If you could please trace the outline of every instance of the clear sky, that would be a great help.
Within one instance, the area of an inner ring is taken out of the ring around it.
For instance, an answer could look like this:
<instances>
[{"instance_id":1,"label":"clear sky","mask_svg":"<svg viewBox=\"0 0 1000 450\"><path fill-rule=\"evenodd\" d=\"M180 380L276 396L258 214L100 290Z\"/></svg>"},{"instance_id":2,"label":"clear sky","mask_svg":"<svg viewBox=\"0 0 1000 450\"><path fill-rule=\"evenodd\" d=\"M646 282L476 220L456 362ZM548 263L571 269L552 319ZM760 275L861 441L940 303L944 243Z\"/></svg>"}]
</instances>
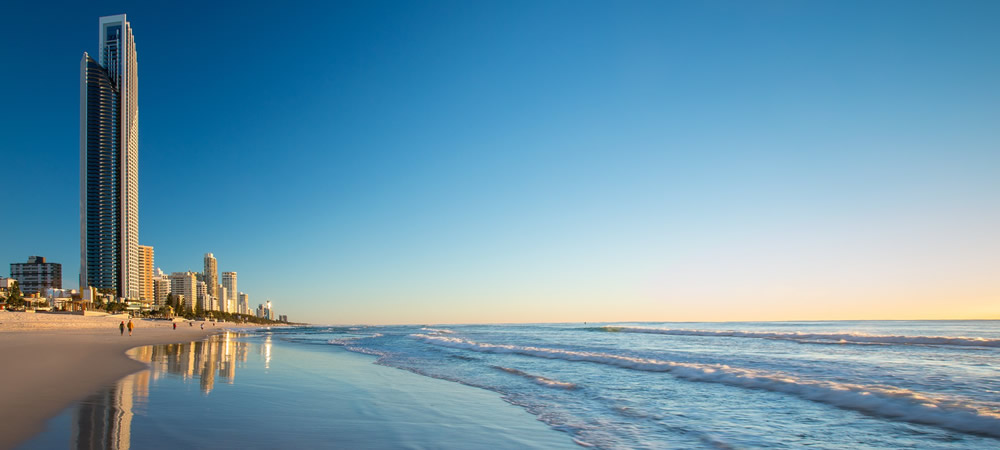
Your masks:
<instances>
[{"instance_id":1,"label":"clear sky","mask_svg":"<svg viewBox=\"0 0 1000 450\"><path fill-rule=\"evenodd\" d=\"M36 253L63 264L64 287L77 287L79 256L79 62L83 51L97 53L98 16L127 13L133 27L138 52L140 147L140 243L155 246L156 265L166 271L201 270L203 253L215 252L221 271L236 271L252 306L271 298L278 314L316 323L390 323L968 318L1000 318L1000 1L652 1L572 1L336 2L139 2L132 4L5 2L1 59L0 160L4 182L0 220L0 262L22 262Z\"/></svg>"}]
</instances>

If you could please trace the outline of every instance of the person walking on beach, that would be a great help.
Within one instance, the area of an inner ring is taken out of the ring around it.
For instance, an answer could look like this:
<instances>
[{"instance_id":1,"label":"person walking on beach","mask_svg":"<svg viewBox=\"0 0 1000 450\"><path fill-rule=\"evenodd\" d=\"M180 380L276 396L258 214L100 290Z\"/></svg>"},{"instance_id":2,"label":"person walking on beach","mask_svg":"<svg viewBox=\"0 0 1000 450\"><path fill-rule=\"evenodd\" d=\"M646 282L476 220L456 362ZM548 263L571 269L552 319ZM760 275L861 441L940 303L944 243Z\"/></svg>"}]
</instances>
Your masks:
<instances>
[{"instance_id":1,"label":"person walking on beach","mask_svg":"<svg viewBox=\"0 0 1000 450\"><path fill-rule=\"evenodd\" d=\"M129 335L132 336L132 332L134 327L132 320L130 319L127 325L129 331Z\"/></svg>"},{"instance_id":2,"label":"person walking on beach","mask_svg":"<svg viewBox=\"0 0 1000 450\"><path fill-rule=\"evenodd\" d=\"M120 324L119 329L120 327L120 334L123 335L124 333L125 326L125 322L123 320Z\"/></svg>"},{"instance_id":3,"label":"person walking on beach","mask_svg":"<svg viewBox=\"0 0 1000 450\"><path fill-rule=\"evenodd\" d=\"M204 321L200 326L203 331L204 328Z\"/></svg>"},{"instance_id":4,"label":"person walking on beach","mask_svg":"<svg viewBox=\"0 0 1000 450\"><path fill-rule=\"evenodd\" d=\"M173 325L173 329L176 330L177 326L176 322L174 322Z\"/></svg>"}]
</instances>

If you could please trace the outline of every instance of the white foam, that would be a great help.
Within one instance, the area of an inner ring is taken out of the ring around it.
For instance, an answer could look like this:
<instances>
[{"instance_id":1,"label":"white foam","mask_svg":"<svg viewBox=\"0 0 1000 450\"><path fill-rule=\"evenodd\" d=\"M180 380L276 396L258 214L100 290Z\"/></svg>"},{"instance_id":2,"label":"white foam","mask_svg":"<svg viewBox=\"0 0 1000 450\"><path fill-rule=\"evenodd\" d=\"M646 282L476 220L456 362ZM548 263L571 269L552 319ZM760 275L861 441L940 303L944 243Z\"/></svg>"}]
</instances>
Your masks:
<instances>
[{"instance_id":1,"label":"white foam","mask_svg":"<svg viewBox=\"0 0 1000 450\"><path fill-rule=\"evenodd\" d=\"M789 340L803 343L878 344L923 345L940 345L982 347L1000 348L1000 339L992 339L976 337L918 336L888 335L878 335L859 333L810 333L788 332L761 332L726 330L721 331L711 330L675 329L636 327L606 326L599 329L610 332L641 333L686 336L733 337Z\"/></svg>"},{"instance_id":2,"label":"white foam","mask_svg":"<svg viewBox=\"0 0 1000 450\"><path fill-rule=\"evenodd\" d=\"M578 388L574 383L564 382L532 374L516 369L499 366L491 366L499 370L526 378L533 381L538 384L544 386L570 390Z\"/></svg>"},{"instance_id":3,"label":"white foam","mask_svg":"<svg viewBox=\"0 0 1000 450\"><path fill-rule=\"evenodd\" d=\"M353 343L357 341L362 339L375 338L383 336L381 333L376 333L366 336L357 336L335 339L328 340L327 343L333 345L345 346Z\"/></svg>"},{"instance_id":4,"label":"white foam","mask_svg":"<svg viewBox=\"0 0 1000 450\"><path fill-rule=\"evenodd\" d=\"M426 328L421 328L421 330L433 333L440 334L450 334L455 333L451 330L445 329L439 329L424 327Z\"/></svg>"},{"instance_id":5,"label":"white foam","mask_svg":"<svg viewBox=\"0 0 1000 450\"><path fill-rule=\"evenodd\" d=\"M794 395L801 398L890 419L936 426L961 432L972 433L1000 438L1000 405L974 405L971 400L930 395L886 385L864 385L805 379L787 374L732 367L727 365L688 363L594 352L499 344L482 343L455 337L415 334L411 337L436 345L487 353L506 353L560 360L591 362L635 370L668 373L679 378L694 381L719 383L738 387L764 390Z\"/></svg>"}]
</instances>

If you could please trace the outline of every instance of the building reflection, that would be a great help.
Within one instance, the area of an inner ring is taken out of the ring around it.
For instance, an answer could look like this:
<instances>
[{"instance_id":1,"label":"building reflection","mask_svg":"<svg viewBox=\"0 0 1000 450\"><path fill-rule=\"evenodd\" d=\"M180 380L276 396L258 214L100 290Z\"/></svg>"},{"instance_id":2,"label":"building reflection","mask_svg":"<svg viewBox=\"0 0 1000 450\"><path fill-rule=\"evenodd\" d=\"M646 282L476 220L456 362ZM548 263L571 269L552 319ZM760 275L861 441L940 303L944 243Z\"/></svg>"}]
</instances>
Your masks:
<instances>
[{"instance_id":1,"label":"building reflection","mask_svg":"<svg viewBox=\"0 0 1000 450\"><path fill-rule=\"evenodd\" d=\"M250 344L236 339L240 334L226 332L199 342L140 347L129 351L130 356L149 365L150 369L126 377L113 386L87 398L78 405L72 421L71 447L89 450L103 449L124 450L131 447L131 428L133 415L144 408L148 402L150 384L166 374L173 374L188 380L197 377L202 391L207 396L215 386L216 377L228 384L234 382L238 362L246 363Z\"/></svg>"}]
</instances>

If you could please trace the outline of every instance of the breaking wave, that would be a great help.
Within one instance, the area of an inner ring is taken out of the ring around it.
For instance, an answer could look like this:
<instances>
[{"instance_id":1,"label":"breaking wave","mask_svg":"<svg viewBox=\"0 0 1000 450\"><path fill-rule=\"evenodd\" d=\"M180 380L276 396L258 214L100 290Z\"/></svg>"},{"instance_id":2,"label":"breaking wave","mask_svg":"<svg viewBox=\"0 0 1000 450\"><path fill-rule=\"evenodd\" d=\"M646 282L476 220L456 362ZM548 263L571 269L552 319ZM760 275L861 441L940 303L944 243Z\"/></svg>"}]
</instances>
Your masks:
<instances>
[{"instance_id":1,"label":"breaking wave","mask_svg":"<svg viewBox=\"0 0 1000 450\"><path fill-rule=\"evenodd\" d=\"M527 373L523 371L516 369L499 366L490 366L496 369L504 372L523 377L543 386L565 389L577 389L577 385L569 382L563 382L540 376Z\"/></svg>"},{"instance_id":2,"label":"breaking wave","mask_svg":"<svg viewBox=\"0 0 1000 450\"><path fill-rule=\"evenodd\" d=\"M431 333L442 334L452 334L453 332L452 330L444 329L438 329L426 327L420 329L423 331L426 331Z\"/></svg>"},{"instance_id":3,"label":"breaking wave","mask_svg":"<svg viewBox=\"0 0 1000 450\"><path fill-rule=\"evenodd\" d=\"M660 334L665 335L752 338L786 340L803 343L842 344L853 344L866 345L879 344L902 345L940 345L978 347L1000 348L1000 339L993 339L973 337L921 336L886 335L876 335L860 333L820 333L774 332L726 331L679 329L671 329L636 327L612 326L590 328L597 331L631 333Z\"/></svg>"},{"instance_id":4,"label":"breaking wave","mask_svg":"<svg viewBox=\"0 0 1000 450\"><path fill-rule=\"evenodd\" d=\"M596 352L525 346L483 343L455 337L413 333L412 338L434 345L485 353L512 354L558 360L590 362L634 370L668 373L678 378L692 381L718 383L737 387L762 390L792 395L805 399L888 419L935 426L956 431L1000 438L1000 408L995 405L977 406L961 399L930 395L888 385L866 385L804 379L788 374L733 367L721 364L704 364L680 362Z\"/></svg>"}]
</instances>

